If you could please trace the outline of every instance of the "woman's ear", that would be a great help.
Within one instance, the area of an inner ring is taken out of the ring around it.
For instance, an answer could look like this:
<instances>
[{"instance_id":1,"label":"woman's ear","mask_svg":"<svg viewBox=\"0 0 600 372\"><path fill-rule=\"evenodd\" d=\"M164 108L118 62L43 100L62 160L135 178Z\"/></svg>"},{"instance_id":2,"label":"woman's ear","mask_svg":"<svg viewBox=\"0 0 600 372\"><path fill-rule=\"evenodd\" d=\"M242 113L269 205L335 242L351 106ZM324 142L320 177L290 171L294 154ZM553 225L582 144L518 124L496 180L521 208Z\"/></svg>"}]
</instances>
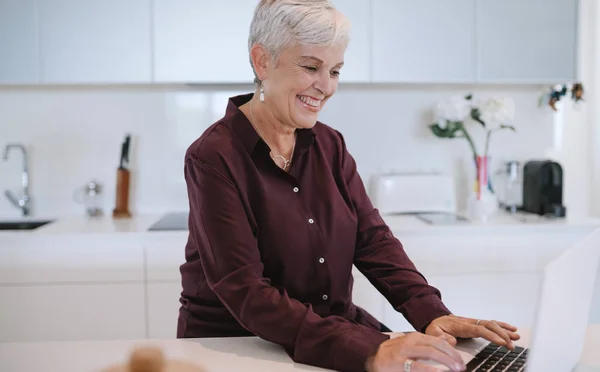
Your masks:
<instances>
[{"instance_id":1,"label":"woman's ear","mask_svg":"<svg viewBox=\"0 0 600 372\"><path fill-rule=\"evenodd\" d=\"M267 76L267 65L269 56L266 50L263 46L259 44L255 44L251 49L251 57L252 61L257 77L262 81L266 80Z\"/></svg>"}]
</instances>

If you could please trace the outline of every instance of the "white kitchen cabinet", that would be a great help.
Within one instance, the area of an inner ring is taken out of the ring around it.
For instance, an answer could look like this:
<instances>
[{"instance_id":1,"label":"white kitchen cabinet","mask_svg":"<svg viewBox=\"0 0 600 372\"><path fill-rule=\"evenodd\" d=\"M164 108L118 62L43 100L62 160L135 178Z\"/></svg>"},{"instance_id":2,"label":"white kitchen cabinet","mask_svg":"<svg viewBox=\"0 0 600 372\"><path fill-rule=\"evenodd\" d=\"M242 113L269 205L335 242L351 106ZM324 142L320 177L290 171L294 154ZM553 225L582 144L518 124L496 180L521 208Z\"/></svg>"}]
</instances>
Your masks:
<instances>
[{"instance_id":1,"label":"white kitchen cabinet","mask_svg":"<svg viewBox=\"0 0 600 372\"><path fill-rule=\"evenodd\" d=\"M440 290L442 296L442 300L455 315L473 318L504 321L519 327L530 327L534 324L536 305L541 277L541 272L519 273L507 273L435 276L427 277L429 283ZM401 313L400 314L387 303L384 310L383 322L394 331L409 331L414 330Z\"/></svg>"},{"instance_id":2,"label":"white kitchen cabinet","mask_svg":"<svg viewBox=\"0 0 600 372\"><path fill-rule=\"evenodd\" d=\"M72 0L45 0L38 2L40 23L42 78L42 83L151 83L151 55L150 0L90 0L86 1Z\"/></svg>"},{"instance_id":3,"label":"white kitchen cabinet","mask_svg":"<svg viewBox=\"0 0 600 372\"><path fill-rule=\"evenodd\" d=\"M0 0L0 57L0 84L31 84L39 82L38 26L36 17L35 0Z\"/></svg>"},{"instance_id":4,"label":"white kitchen cabinet","mask_svg":"<svg viewBox=\"0 0 600 372\"><path fill-rule=\"evenodd\" d=\"M332 2L337 9L347 17L351 24L350 41L344 57L344 65L341 71L339 83L360 82L369 82L371 77L370 52L370 29L371 25L370 14L370 0L334 0Z\"/></svg>"},{"instance_id":5,"label":"white kitchen cabinet","mask_svg":"<svg viewBox=\"0 0 600 372\"><path fill-rule=\"evenodd\" d=\"M133 235L38 234L7 234L0 237L0 342L13 341L85 340L102 339L133 339L146 338L144 253L142 243Z\"/></svg>"},{"instance_id":6,"label":"white kitchen cabinet","mask_svg":"<svg viewBox=\"0 0 600 372\"><path fill-rule=\"evenodd\" d=\"M208 0L153 0L154 70L154 81L164 83L179 82L204 83L252 83L254 77L249 60L248 44L249 28L257 1L241 0L218 1Z\"/></svg>"},{"instance_id":7,"label":"white kitchen cabinet","mask_svg":"<svg viewBox=\"0 0 600 372\"><path fill-rule=\"evenodd\" d=\"M477 0L477 42L478 80L482 82L561 83L576 79L578 4L578 0L504 0L500 1L490 0Z\"/></svg>"},{"instance_id":8,"label":"white kitchen cabinet","mask_svg":"<svg viewBox=\"0 0 600 372\"><path fill-rule=\"evenodd\" d=\"M167 232L165 233L149 233L144 239L144 245L146 253L146 277L149 282L157 281L162 282L167 281L173 282L181 280L180 267L185 261L185 249L188 237L187 232L183 233L179 232Z\"/></svg>"},{"instance_id":9,"label":"white kitchen cabinet","mask_svg":"<svg viewBox=\"0 0 600 372\"><path fill-rule=\"evenodd\" d=\"M159 338L163 339L176 338L177 334L177 327L180 303L179 301L182 288L180 281L174 282L149 282L147 288L148 296L147 294L148 318L148 338Z\"/></svg>"},{"instance_id":10,"label":"white kitchen cabinet","mask_svg":"<svg viewBox=\"0 0 600 372\"><path fill-rule=\"evenodd\" d=\"M22 236L15 234L0 238L0 285L5 284L15 285L32 284L48 285L54 283L144 282L144 255L142 243L131 236L115 237L101 235L94 237L90 236L53 234L45 235L30 234Z\"/></svg>"},{"instance_id":11,"label":"white kitchen cabinet","mask_svg":"<svg viewBox=\"0 0 600 372\"><path fill-rule=\"evenodd\" d=\"M188 234L179 232L149 233L144 239L146 255L147 306L148 326L148 338L176 338L178 316L180 304L179 299L182 291L181 276L179 269L180 265L185 261L185 250Z\"/></svg>"},{"instance_id":12,"label":"white kitchen cabinet","mask_svg":"<svg viewBox=\"0 0 600 372\"><path fill-rule=\"evenodd\" d=\"M107 284L73 284L0 286L0 342L72 341L86 340L141 339L146 337L145 321L144 282L135 283Z\"/></svg>"},{"instance_id":13,"label":"white kitchen cabinet","mask_svg":"<svg viewBox=\"0 0 600 372\"><path fill-rule=\"evenodd\" d=\"M372 47L373 81L378 83L393 82L412 82L416 83L441 82L475 82L475 0L456 0L450 1L428 0L372 0Z\"/></svg>"}]
</instances>

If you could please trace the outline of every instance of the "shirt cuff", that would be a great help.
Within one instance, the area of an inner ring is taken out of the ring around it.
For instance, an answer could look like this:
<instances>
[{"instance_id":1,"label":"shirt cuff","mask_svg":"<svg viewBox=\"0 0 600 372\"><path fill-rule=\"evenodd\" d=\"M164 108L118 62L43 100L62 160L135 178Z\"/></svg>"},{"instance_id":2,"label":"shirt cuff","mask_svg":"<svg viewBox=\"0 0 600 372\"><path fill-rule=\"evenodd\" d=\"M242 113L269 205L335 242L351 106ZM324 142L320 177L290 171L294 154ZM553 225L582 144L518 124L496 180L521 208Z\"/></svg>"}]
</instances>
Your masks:
<instances>
[{"instance_id":1,"label":"shirt cuff","mask_svg":"<svg viewBox=\"0 0 600 372\"><path fill-rule=\"evenodd\" d=\"M404 304L402 313L410 324L419 332L424 333L427 327L431 322L439 317L452 314L450 310L446 307L438 296L434 295L427 295L429 296L411 299L408 303Z\"/></svg>"}]
</instances>

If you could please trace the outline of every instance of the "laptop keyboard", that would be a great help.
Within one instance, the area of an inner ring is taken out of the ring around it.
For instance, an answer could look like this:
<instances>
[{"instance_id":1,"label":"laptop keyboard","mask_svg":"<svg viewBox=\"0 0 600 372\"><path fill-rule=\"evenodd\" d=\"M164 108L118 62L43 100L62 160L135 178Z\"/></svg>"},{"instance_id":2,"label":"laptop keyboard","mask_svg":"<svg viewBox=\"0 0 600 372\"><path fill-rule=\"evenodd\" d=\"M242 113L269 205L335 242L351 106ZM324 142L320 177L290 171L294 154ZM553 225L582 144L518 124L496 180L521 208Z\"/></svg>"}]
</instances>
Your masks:
<instances>
[{"instance_id":1,"label":"laptop keyboard","mask_svg":"<svg viewBox=\"0 0 600 372\"><path fill-rule=\"evenodd\" d=\"M466 371L468 372L491 371L489 372L504 371L515 372L524 371L526 364L528 350L521 347L517 347L512 351L502 346L490 343L475 356L467 365Z\"/></svg>"}]
</instances>

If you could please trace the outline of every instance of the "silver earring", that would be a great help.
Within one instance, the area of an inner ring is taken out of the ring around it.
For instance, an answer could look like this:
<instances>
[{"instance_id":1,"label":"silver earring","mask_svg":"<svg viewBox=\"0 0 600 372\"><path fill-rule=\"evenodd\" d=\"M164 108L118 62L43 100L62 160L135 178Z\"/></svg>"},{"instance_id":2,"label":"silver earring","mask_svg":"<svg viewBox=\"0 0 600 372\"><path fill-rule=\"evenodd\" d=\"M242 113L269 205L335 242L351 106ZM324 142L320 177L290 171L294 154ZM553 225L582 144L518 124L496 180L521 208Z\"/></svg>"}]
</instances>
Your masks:
<instances>
[{"instance_id":1,"label":"silver earring","mask_svg":"<svg viewBox=\"0 0 600 372\"><path fill-rule=\"evenodd\" d=\"M259 100L262 102L264 102L264 89L265 88L261 87L260 92Z\"/></svg>"}]
</instances>

